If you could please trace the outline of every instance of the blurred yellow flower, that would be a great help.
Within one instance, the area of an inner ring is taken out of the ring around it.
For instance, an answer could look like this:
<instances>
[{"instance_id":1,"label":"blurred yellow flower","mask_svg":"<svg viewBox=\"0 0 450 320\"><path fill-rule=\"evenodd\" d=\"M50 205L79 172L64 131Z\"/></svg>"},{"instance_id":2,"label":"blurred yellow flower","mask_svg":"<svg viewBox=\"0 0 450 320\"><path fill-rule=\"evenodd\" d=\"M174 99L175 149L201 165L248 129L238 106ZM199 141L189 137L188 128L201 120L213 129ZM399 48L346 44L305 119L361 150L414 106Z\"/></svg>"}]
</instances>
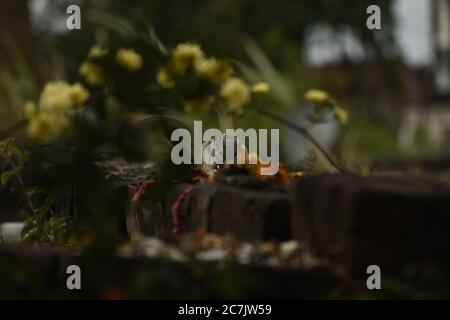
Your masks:
<instances>
[{"instance_id":1,"label":"blurred yellow flower","mask_svg":"<svg viewBox=\"0 0 450 320\"><path fill-rule=\"evenodd\" d=\"M251 90L253 93L260 94L264 94L270 91L270 85L266 82L259 82L253 85L252 84Z\"/></svg>"},{"instance_id":2,"label":"blurred yellow flower","mask_svg":"<svg viewBox=\"0 0 450 320\"><path fill-rule=\"evenodd\" d=\"M89 92L79 83L74 83L69 89L69 93L71 97L73 102L77 105L80 105L86 101L89 97Z\"/></svg>"},{"instance_id":3,"label":"blurred yellow flower","mask_svg":"<svg viewBox=\"0 0 450 320\"><path fill-rule=\"evenodd\" d=\"M61 80L56 82L50 82L46 84L41 94L38 108L34 102L27 102L25 106L25 116L29 119L28 128L28 137L44 142L49 142L59 137L70 125L70 120L76 108L88 99L89 93L81 84L77 83L71 85Z\"/></svg>"},{"instance_id":4,"label":"blurred yellow flower","mask_svg":"<svg viewBox=\"0 0 450 320\"><path fill-rule=\"evenodd\" d=\"M219 82L225 80L231 76L233 72L233 69L229 63L212 58L206 59L197 59L194 65L197 72L199 76L210 80L214 82Z\"/></svg>"},{"instance_id":5,"label":"blurred yellow flower","mask_svg":"<svg viewBox=\"0 0 450 320\"><path fill-rule=\"evenodd\" d=\"M209 58L207 59L197 59L194 64L196 70L199 76L210 80L214 82L219 82L225 80L231 76L233 72L232 66L228 62L218 60L214 58Z\"/></svg>"},{"instance_id":6,"label":"blurred yellow flower","mask_svg":"<svg viewBox=\"0 0 450 320\"><path fill-rule=\"evenodd\" d=\"M173 81L168 74L166 70L164 68L160 70L157 75L157 80L160 85L164 88L169 89L174 87L174 83Z\"/></svg>"},{"instance_id":7,"label":"blurred yellow flower","mask_svg":"<svg viewBox=\"0 0 450 320\"><path fill-rule=\"evenodd\" d=\"M101 67L89 62L85 62L83 63L82 63L79 69L79 74L83 76L89 84L94 85L100 85L104 83L105 79L103 70Z\"/></svg>"},{"instance_id":8,"label":"blurred yellow flower","mask_svg":"<svg viewBox=\"0 0 450 320\"><path fill-rule=\"evenodd\" d=\"M55 82L51 82L47 84L42 91L39 104L42 111L51 112L67 113L71 112L78 106L87 100L89 96L89 92L79 83L72 85L62 81Z\"/></svg>"},{"instance_id":9,"label":"blurred yellow flower","mask_svg":"<svg viewBox=\"0 0 450 320\"><path fill-rule=\"evenodd\" d=\"M31 101L29 101L25 103L24 108L25 117L30 120L31 119L35 117L38 113L38 109L35 103Z\"/></svg>"},{"instance_id":10,"label":"blurred yellow flower","mask_svg":"<svg viewBox=\"0 0 450 320\"><path fill-rule=\"evenodd\" d=\"M250 91L246 83L242 79L236 78L228 78L223 85L220 91L220 96L226 100L228 104L231 109L236 109L242 106L250 100Z\"/></svg>"},{"instance_id":11,"label":"blurred yellow flower","mask_svg":"<svg viewBox=\"0 0 450 320\"><path fill-rule=\"evenodd\" d=\"M313 89L312 90L308 90L305 94L305 100L311 103L322 104L329 102L330 98L329 94L325 91Z\"/></svg>"},{"instance_id":12,"label":"blurred yellow flower","mask_svg":"<svg viewBox=\"0 0 450 320\"><path fill-rule=\"evenodd\" d=\"M172 58L171 60L173 69L175 73L183 74L190 65L194 65L200 61L204 60L204 54L200 46L196 44L190 43L182 43L177 46L174 50L172 54Z\"/></svg>"},{"instance_id":13,"label":"blurred yellow flower","mask_svg":"<svg viewBox=\"0 0 450 320\"><path fill-rule=\"evenodd\" d=\"M348 123L349 117L348 112L345 110L339 107L336 107L334 110L334 117L339 123L344 124L344 125Z\"/></svg>"},{"instance_id":14,"label":"blurred yellow flower","mask_svg":"<svg viewBox=\"0 0 450 320\"><path fill-rule=\"evenodd\" d=\"M197 61L194 61L194 65L197 72L200 76L207 77L212 77L218 71L220 67L220 63L217 59L213 58L208 58L210 59L197 59Z\"/></svg>"},{"instance_id":15,"label":"blurred yellow flower","mask_svg":"<svg viewBox=\"0 0 450 320\"><path fill-rule=\"evenodd\" d=\"M128 49L122 48L117 51L116 58L117 63L123 67L125 69L129 71L136 71L140 69L141 68L143 64L143 60L141 55L137 53L132 49Z\"/></svg>"},{"instance_id":16,"label":"blurred yellow flower","mask_svg":"<svg viewBox=\"0 0 450 320\"><path fill-rule=\"evenodd\" d=\"M69 127L69 118L65 115L58 115L45 112L41 112L40 114L31 119L28 128L28 135L30 138L38 140L44 142L50 142L55 139L59 137L62 132Z\"/></svg>"},{"instance_id":17,"label":"blurred yellow flower","mask_svg":"<svg viewBox=\"0 0 450 320\"><path fill-rule=\"evenodd\" d=\"M71 111L73 106L73 101L70 92L70 85L65 82L61 81L55 82L50 82L46 84L41 94L39 105L41 111L63 113Z\"/></svg>"},{"instance_id":18,"label":"blurred yellow flower","mask_svg":"<svg viewBox=\"0 0 450 320\"><path fill-rule=\"evenodd\" d=\"M98 45L94 45L90 50L88 54L88 58L100 58L104 56L108 53L108 49L104 47Z\"/></svg>"}]
</instances>

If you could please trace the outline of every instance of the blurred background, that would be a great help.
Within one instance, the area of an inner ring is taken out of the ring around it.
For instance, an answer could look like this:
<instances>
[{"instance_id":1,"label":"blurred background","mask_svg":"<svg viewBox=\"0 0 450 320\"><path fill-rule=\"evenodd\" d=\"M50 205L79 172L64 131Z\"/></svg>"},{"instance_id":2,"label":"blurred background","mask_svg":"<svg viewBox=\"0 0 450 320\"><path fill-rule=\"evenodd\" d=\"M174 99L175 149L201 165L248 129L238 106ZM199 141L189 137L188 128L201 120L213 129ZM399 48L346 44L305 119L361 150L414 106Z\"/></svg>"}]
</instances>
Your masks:
<instances>
[{"instance_id":1,"label":"blurred background","mask_svg":"<svg viewBox=\"0 0 450 320\"><path fill-rule=\"evenodd\" d=\"M92 44L105 42L111 32L126 33L131 23L138 23L152 30L167 47L172 48L181 42L198 42L210 55L231 57L243 70L252 71L247 66L254 65L271 85L276 99L273 106L274 111L300 123L305 116L301 107L304 91L315 87L328 91L349 114L349 122L345 127L333 122L316 126L312 129L319 139L329 146L339 160L358 172L367 173L379 171L416 173L425 174L448 180L450 164L450 83L449 64L450 42L450 6L448 0L324 0L271 2L228 0L209 1L141 0L131 1L105 0L78 1L54 0L0 0L0 131L8 132L23 119L23 106L26 100L37 98L46 81L57 79L77 80L77 69ZM282 130L282 159L292 166L309 156L305 141L294 132ZM82 9L82 29L69 31L66 27L66 7L71 4L79 4ZM367 6L377 4L381 9L382 30L367 30ZM279 127L274 123L249 113L238 120L237 127ZM20 140L23 129L14 132Z\"/></svg>"}]
</instances>

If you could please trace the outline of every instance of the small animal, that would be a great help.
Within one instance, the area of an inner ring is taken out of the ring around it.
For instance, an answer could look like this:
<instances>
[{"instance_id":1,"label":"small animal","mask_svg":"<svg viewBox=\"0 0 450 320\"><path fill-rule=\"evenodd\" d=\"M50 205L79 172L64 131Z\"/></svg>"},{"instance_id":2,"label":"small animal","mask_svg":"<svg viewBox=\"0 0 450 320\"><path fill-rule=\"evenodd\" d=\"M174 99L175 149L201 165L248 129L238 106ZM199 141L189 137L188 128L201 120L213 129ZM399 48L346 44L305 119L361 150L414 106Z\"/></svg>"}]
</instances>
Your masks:
<instances>
[{"instance_id":1,"label":"small animal","mask_svg":"<svg viewBox=\"0 0 450 320\"><path fill-rule=\"evenodd\" d=\"M232 164L244 163L248 158L248 153L246 148L235 135L224 135L217 139L214 138L208 142L203 144L203 163L201 168L211 179L219 171L231 165L226 163L227 156L230 152L233 159Z\"/></svg>"}]
</instances>

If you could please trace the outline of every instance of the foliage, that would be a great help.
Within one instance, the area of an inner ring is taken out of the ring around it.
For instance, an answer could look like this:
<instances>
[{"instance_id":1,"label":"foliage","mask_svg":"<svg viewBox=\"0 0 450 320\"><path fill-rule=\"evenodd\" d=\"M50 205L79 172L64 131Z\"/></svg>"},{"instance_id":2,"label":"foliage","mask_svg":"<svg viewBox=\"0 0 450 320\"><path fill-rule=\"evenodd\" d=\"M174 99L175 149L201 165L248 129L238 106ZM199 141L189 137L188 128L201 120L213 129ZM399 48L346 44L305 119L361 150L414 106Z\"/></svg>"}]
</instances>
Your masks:
<instances>
[{"instance_id":1,"label":"foliage","mask_svg":"<svg viewBox=\"0 0 450 320\"><path fill-rule=\"evenodd\" d=\"M43 242L64 243L66 228L66 217L55 215L52 209L56 194L47 195L45 190L36 186L26 186L23 179L22 174L25 165L29 158L29 153L23 152L18 148L13 145L13 139L11 138L0 141L0 156L11 169L4 171L1 175L1 181L2 185L7 185L13 177L19 182L15 188L21 198L27 203L30 214L25 221L25 226L22 231L22 237L24 241L35 242ZM44 196L45 201L43 205L36 207L34 198Z\"/></svg>"}]
</instances>

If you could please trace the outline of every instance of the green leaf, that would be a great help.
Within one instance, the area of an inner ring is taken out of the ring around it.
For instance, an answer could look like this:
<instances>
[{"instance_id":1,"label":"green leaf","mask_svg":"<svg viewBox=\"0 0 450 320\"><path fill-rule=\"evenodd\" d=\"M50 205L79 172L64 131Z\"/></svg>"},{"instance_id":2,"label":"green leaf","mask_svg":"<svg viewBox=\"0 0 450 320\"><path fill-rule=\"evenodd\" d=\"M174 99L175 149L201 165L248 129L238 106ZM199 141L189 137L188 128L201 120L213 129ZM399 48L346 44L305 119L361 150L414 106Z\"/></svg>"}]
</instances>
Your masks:
<instances>
[{"instance_id":1,"label":"green leaf","mask_svg":"<svg viewBox=\"0 0 450 320\"><path fill-rule=\"evenodd\" d=\"M55 201L57 196L57 192L56 191L52 191L46 199L45 204L41 207L35 210L35 214L40 217L44 216L49 212Z\"/></svg>"},{"instance_id":2,"label":"green leaf","mask_svg":"<svg viewBox=\"0 0 450 320\"><path fill-rule=\"evenodd\" d=\"M28 232L34 227L34 225L32 221L28 221L28 224L27 221L25 221L25 225L21 232L21 238L23 239Z\"/></svg>"},{"instance_id":3,"label":"green leaf","mask_svg":"<svg viewBox=\"0 0 450 320\"><path fill-rule=\"evenodd\" d=\"M40 240L40 236L39 229L36 227L32 227L26 232L22 233L22 240L25 242L34 242Z\"/></svg>"},{"instance_id":4,"label":"green leaf","mask_svg":"<svg viewBox=\"0 0 450 320\"><path fill-rule=\"evenodd\" d=\"M18 162L18 166L22 167L23 168L25 164L29 159L30 155L28 152L24 152L24 154L23 152L19 158Z\"/></svg>"},{"instance_id":5,"label":"green leaf","mask_svg":"<svg viewBox=\"0 0 450 320\"><path fill-rule=\"evenodd\" d=\"M19 158L23 157L22 156L22 153L19 148L15 147L11 147L9 150L9 151L11 155L15 155Z\"/></svg>"},{"instance_id":6,"label":"green leaf","mask_svg":"<svg viewBox=\"0 0 450 320\"><path fill-rule=\"evenodd\" d=\"M29 197L31 197L37 194L41 194L46 193L46 190L44 188L36 186L34 186L26 189L26 195Z\"/></svg>"},{"instance_id":7,"label":"green leaf","mask_svg":"<svg viewBox=\"0 0 450 320\"><path fill-rule=\"evenodd\" d=\"M0 148L7 148L14 140L14 138L7 138L0 141Z\"/></svg>"},{"instance_id":8,"label":"green leaf","mask_svg":"<svg viewBox=\"0 0 450 320\"><path fill-rule=\"evenodd\" d=\"M9 180L15 173L15 171L11 170L7 171L6 171L1 174L1 176L0 180L2 185L6 185L6 184Z\"/></svg>"},{"instance_id":9,"label":"green leaf","mask_svg":"<svg viewBox=\"0 0 450 320\"><path fill-rule=\"evenodd\" d=\"M284 106L291 107L296 104L296 99L294 91L289 83L282 74L273 64L262 48L257 43L254 39L246 37L241 41L243 47L250 59L256 67L256 71L259 72L261 78L271 84L271 91L281 102L282 100ZM251 69L244 67L242 71L245 73ZM254 69L253 71L246 75L255 76Z\"/></svg>"}]
</instances>

